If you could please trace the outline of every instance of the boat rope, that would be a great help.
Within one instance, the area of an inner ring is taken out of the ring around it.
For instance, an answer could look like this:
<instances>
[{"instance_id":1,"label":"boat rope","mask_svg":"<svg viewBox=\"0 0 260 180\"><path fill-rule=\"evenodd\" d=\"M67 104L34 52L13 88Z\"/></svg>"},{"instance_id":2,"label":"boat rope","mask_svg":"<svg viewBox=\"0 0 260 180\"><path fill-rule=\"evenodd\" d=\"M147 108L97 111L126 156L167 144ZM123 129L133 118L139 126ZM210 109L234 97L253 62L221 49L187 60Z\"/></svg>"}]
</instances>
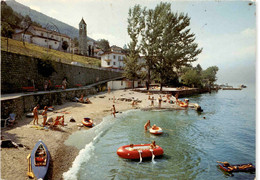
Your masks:
<instances>
[{"instance_id":1,"label":"boat rope","mask_svg":"<svg viewBox=\"0 0 260 180\"><path fill-rule=\"evenodd\" d=\"M155 155L153 153L153 149L150 149L150 150L152 154L152 162L155 163L155 160L154 162Z\"/></svg>"},{"instance_id":2,"label":"boat rope","mask_svg":"<svg viewBox=\"0 0 260 180\"><path fill-rule=\"evenodd\" d=\"M138 150L140 158L140 162L139 163L143 162L142 161L142 155L141 157L142 150Z\"/></svg>"}]
</instances>

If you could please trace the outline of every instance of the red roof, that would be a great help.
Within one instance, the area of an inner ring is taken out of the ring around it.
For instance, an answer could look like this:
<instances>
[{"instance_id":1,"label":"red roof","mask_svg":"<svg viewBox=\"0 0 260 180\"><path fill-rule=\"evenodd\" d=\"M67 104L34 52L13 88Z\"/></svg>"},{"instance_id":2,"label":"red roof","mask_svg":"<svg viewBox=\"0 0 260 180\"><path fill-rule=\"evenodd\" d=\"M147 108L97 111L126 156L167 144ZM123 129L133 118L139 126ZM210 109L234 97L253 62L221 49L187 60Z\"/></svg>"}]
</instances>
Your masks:
<instances>
[{"instance_id":1,"label":"red roof","mask_svg":"<svg viewBox=\"0 0 260 180\"><path fill-rule=\"evenodd\" d=\"M30 26L34 29L40 31L46 32L51 34L55 34L61 36L66 37L70 39L72 39L70 37L65 34L59 33L59 32L47 30L47 29L35 26Z\"/></svg>"},{"instance_id":2,"label":"red roof","mask_svg":"<svg viewBox=\"0 0 260 180\"><path fill-rule=\"evenodd\" d=\"M105 55L106 54L117 54L126 55L124 53L114 52L110 51L108 52L104 52L101 56Z\"/></svg>"}]
</instances>

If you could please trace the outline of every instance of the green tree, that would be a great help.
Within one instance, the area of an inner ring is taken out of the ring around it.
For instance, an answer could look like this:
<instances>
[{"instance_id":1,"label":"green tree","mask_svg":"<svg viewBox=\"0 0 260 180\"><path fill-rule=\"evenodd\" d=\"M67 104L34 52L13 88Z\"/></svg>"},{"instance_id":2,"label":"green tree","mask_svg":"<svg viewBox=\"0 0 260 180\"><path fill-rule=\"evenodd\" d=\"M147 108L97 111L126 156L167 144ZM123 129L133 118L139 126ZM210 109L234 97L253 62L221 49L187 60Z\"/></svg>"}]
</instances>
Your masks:
<instances>
[{"instance_id":1,"label":"green tree","mask_svg":"<svg viewBox=\"0 0 260 180\"><path fill-rule=\"evenodd\" d=\"M99 39L101 40L97 40L97 46L105 52L108 51L110 51L110 48L109 41L104 39Z\"/></svg>"},{"instance_id":2,"label":"green tree","mask_svg":"<svg viewBox=\"0 0 260 180\"><path fill-rule=\"evenodd\" d=\"M140 77L140 71L142 66L141 65L138 61L140 50L140 45L138 45L138 39L140 35L141 31L144 27L143 28L144 25L140 19L142 12L140 5L136 5L131 9L129 9L128 25L127 30L131 40L128 46L129 48L129 55L125 60L125 64L124 71L125 71L124 75L129 79L133 81L132 85L133 85L132 89L133 87L134 89L134 80L135 80Z\"/></svg>"},{"instance_id":3,"label":"green tree","mask_svg":"<svg viewBox=\"0 0 260 180\"><path fill-rule=\"evenodd\" d=\"M160 81L161 85L161 91L163 84L165 84L170 74L173 74L174 68L177 69L181 68L184 66L189 66L190 63L197 60L196 56L202 52L202 49L198 49L198 44L194 42L195 40L195 35L191 33L189 28L190 22L190 18L182 13L179 14L171 12L171 3L161 3L156 6L154 10L150 9L144 12L144 16L145 24L145 28L142 32L142 53L145 55L148 69L148 75L151 69L156 72Z\"/></svg>"},{"instance_id":4,"label":"green tree","mask_svg":"<svg viewBox=\"0 0 260 180\"><path fill-rule=\"evenodd\" d=\"M188 86L193 87L197 87L201 86L201 83L202 79L200 74L195 69L191 69L187 71L186 72L183 76L182 74L181 80L182 78L182 83Z\"/></svg>"},{"instance_id":5,"label":"green tree","mask_svg":"<svg viewBox=\"0 0 260 180\"><path fill-rule=\"evenodd\" d=\"M197 64L197 65L194 69L199 73L203 72L202 71L202 66L201 68L200 64Z\"/></svg>"},{"instance_id":6,"label":"green tree","mask_svg":"<svg viewBox=\"0 0 260 180\"><path fill-rule=\"evenodd\" d=\"M208 67L206 70L202 71L202 77L204 81L208 81L208 84L211 86L217 79L216 75L219 69L217 66L210 66L212 67Z\"/></svg>"},{"instance_id":7,"label":"green tree","mask_svg":"<svg viewBox=\"0 0 260 180\"><path fill-rule=\"evenodd\" d=\"M76 48L77 47L79 46L79 42L77 37L76 36L73 40L73 42Z\"/></svg>"}]
</instances>

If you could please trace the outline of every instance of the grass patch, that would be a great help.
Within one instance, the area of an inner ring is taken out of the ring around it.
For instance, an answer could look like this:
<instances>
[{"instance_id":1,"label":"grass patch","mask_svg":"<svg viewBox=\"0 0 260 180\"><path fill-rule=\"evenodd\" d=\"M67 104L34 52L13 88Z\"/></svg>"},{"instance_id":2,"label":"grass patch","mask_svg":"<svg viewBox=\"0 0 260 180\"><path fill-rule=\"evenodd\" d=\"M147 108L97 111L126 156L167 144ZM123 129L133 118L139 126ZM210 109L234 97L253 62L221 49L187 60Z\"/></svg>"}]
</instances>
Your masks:
<instances>
[{"instance_id":1,"label":"grass patch","mask_svg":"<svg viewBox=\"0 0 260 180\"><path fill-rule=\"evenodd\" d=\"M50 49L33 44L25 42L25 46L22 41L12 40L14 39L8 39L8 52L24 55L32 57L43 58L47 55L51 58L50 59L54 61L58 61L69 64L72 62L78 62L84 65L89 66L100 67L101 61L100 59L77 55L56 50ZM7 51L7 38L3 37L1 37L1 50L3 51Z\"/></svg>"}]
</instances>

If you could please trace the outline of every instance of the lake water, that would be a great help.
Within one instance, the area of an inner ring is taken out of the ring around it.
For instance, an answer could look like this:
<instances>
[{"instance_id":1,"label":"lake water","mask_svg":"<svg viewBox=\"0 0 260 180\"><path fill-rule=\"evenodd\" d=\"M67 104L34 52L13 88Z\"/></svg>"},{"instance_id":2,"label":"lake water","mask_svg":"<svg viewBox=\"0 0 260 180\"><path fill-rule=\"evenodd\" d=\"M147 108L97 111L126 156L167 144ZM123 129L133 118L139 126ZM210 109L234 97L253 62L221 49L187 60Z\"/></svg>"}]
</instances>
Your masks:
<instances>
[{"instance_id":1,"label":"lake water","mask_svg":"<svg viewBox=\"0 0 260 180\"><path fill-rule=\"evenodd\" d=\"M190 101L200 104L204 111L200 114L193 110L153 111L149 111L133 110L118 114L117 118L105 117L102 123L87 131L80 131L72 134L65 144L77 146L81 150L70 170L64 174L64 179L69 180L76 179L80 180L91 179L95 180L108 179L185 179L196 179L200 180L209 179L239 179L243 180L248 179L254 179L255 174L247 173L233 173L233 176L225 173L218 168L216 161L227 161L232 164L251 163L255 164L256 158L256 113L255 88L251 86L240 91L225 91L221 90L215 93L198 95L189 97ZM164 156L157 158L155 157L154 162L150 159L146 160L142 162L123 159L117 156L116 151L120 146L132 143L134 144L149 143L153 140L164 149ZM155 124L164 129L164 133L160 136L155 136L143 131L143 127L148 119L151 120L151 124Z\"/></svg>"}]
</instances>

